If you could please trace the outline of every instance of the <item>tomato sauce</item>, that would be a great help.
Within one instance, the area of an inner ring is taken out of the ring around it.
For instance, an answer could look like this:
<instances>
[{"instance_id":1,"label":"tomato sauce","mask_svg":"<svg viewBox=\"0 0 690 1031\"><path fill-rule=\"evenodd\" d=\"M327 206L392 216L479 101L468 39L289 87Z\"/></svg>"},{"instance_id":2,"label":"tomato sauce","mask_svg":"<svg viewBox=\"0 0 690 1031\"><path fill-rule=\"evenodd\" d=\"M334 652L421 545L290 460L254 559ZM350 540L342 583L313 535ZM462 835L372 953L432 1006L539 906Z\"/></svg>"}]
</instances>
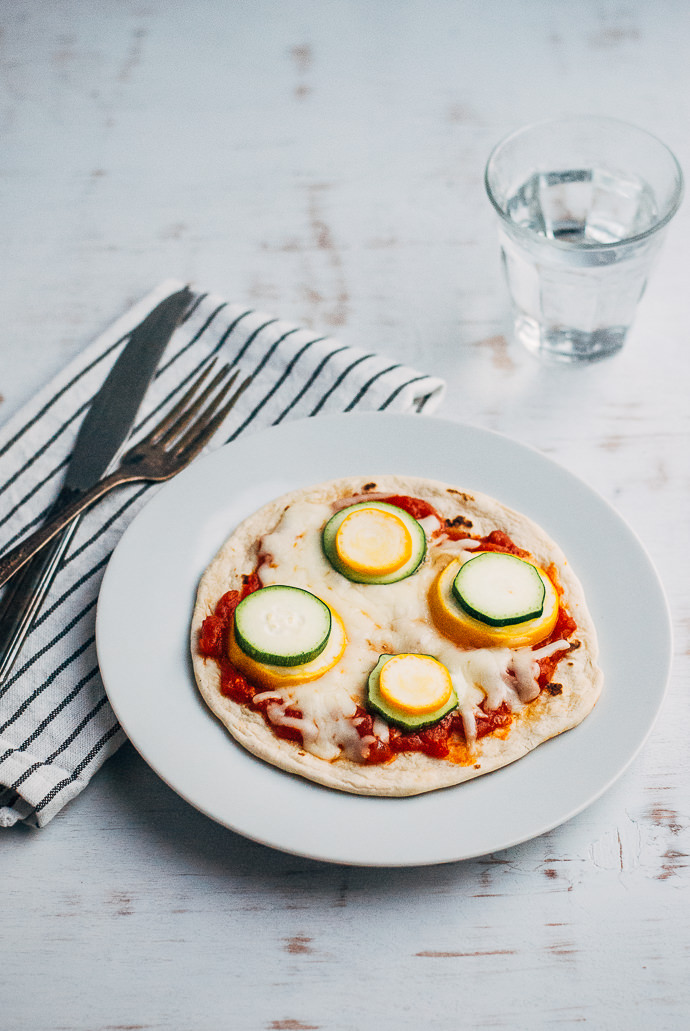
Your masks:
<instances>
[{"instance_id":1,"label":"tomato sauce","mask_svg":"<svg viewBox=\"0 0 690 1031\"><path fill-rule=\"evenodd\" d=\"M495 530L487 535L481 537L470 533L463 526L449 525L439 531L453 540L465 539L478 541L480 546L475 551L489 551L506 553L522 558L529 558L529 553L525 550L518 547L507 534L499 530Z\"/></svg>"},{"instance_id":2,"label":"tomato sauce","mask_svg":"<svg viewBox=\"0 0 690 1031\"><path fill-rule=\"evenodd\" d=\"M557 621L553 630L546 641L542 642L540 646L559 640L567 640L571 638L577 629L577 625L575 621L561 603L559 610ZM550 684L558 663L568 652L561 650L548 657L539 660L540 672L538 679L539 686L542 690Z\"/></svg>"},{"instance_id":3,"label":"tomato sauce","mask_svg":"<svg viewBox=\"0 0 690 1031\"><path fill-rule=\"evenodd\" d=\"M202 624L198 645L201 654L218 662L221 676L221 694L240 704L245 704L260 712L277 737L302 743L302 738L299 728L271 723L266 711L272 700L268 697L255 702L255 695L262 693L240 672L232 664L226 654L226 646L227 636L231 631L235 610L240 601L249 594L261 587L259 578L255 572L244 577L242 589L227 592L219 600L212 615L205 618ZM284 715L296 719L302 718L302 713L296 706L287 706L284 710Z\"/></svg>"},{"instance_id":4,"label":"tomato sauce","mask_svg":"<svg viewBox=\"0 0 690 1031\"><path fill-rule=\"evenodd\" d=\"M476 551L498 551L514 555L521 558L531 559L528 551L519 548L505 532L496 530L482 537L470 534L465 527L451 524L444 527L440 532L454 540L469 539L477 540L480 545ZM561 601L556 624L550 635L535 647L541 647L558 640L568 640L576 631L578 626ZM537 679L540 689L543 690L549 686L558 664L566 652L561 650L548 657L539 660L540 673ZM559 583L556 568L552 564L547 571L561 599L564 591Z\"/></svg>"},{"instance_id":5,"label":"tomato sauce","mask_svg":"<svg viewBox=\"0 0 690 1031\"><path fill-rule=\"evenodd\" d=\"M424 500L406 496L397 495L393 495L378 499L385 503L394 505L402 509L414 518L420 520L432 515L439 519L438 514L435 509L431 504Z\"/></svg>"},{"instance_id":6,"label":"tomato sauce","mask_svg":"<svg viewBox=\"0 0 690 1031\"><path fill-rule=\"evenodd\" d=\"M213 614L203 620L198 643L199 652L202 656L216 660L219 664L221 676L221 694L241 704L251 703L257 690L233 665L227 656L226 641L231 628L235 610L240 601L249 594L258 589L261 585L256 573L243 577L243 585L241 591L233 590L225 593L216 604Z\"/></svg>"},{"instance_id":7,"label":"tomato sauce","mask_svg":"<svg viewBox=\"0 0 690 1031\"><path fill-rule=\"evenodd\" d=\"M234 667L227 656L226 641L231 629L236 607L243 598L262 586L255 571L243 577L242 589L226 592L218 601L213 614L204 619L199 637L198 646L200 654L219 663L221 678L221 694L240 704L245 704L260 712L276 736L302 744L302 735L298 728L271 723L267 714L270 698L254 701L255 695L262 693ZM417 732L409 732L390 726L388 743L380 739L373 732L374 716L359 705L353 718L360 737L375 737L374 743L369 745L366 764L378 764L391 761L396 755L405 752L420 752L436 758L447 758L456 746L466 743L462 717L458 710L454 710L433 726ZM442 525L439 531L453 539L471 538L480 542L479 550L504 552L529 559L529 553L518 547L506 533L497 529L481 538L468 532L467 521L457 524L445 524L432 505L421 499L393 494L381 500L399 507L418 520L434 515ZM490 734L508 730L514 717L504 702L497 710L486 710L483 703L476 715L476 736L478 740ZM553 694L560 694L560 685L551 682L558 663L566 652L560 651L539 661L540 671L538 682L541 689ZM540 643L539 648L553 641L570 638L577 629L577 625L561 603L556 624L548 639ZM303 714L296 706L287 706L284 711L286 716L301 719ZM551 566L548 571L560 596L564 593L557 580L555 568Z\"/></svg>"},{"instance_id":8,"label":"tomato sauce","mask_svg":"<svg viewBox=\"0 0 690 1031\"><path fill-rule=\"evenodd\" d=\"M453 744L465 744L465 736L461 714L456 709L430 728L414 732L407 731L391 726L387 743L377 739L370 747L367 763L372 764L390 761L397 753L414 751L421 752L436 758L448 758ZM497 730L509 727L514 716L504 703L496 710L481 710L476 716L477 731L475 736L480 739ZM359 706L354 716L360 737L373 736L374 717Z\"/></svg>"}]
</instances>

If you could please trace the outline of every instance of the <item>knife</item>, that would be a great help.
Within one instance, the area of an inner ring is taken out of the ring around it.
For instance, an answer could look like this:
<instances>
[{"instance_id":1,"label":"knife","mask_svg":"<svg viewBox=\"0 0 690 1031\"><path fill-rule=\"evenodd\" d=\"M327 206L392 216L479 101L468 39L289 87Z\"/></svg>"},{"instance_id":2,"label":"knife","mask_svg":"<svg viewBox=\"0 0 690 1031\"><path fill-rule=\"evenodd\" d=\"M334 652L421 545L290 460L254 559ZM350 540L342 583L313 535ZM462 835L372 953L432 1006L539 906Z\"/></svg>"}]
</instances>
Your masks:
<instances>
[{"instance_id":1,"label":"knife","mask_svg":"<svg viewBox=\"0 0 690 1031\"><path fill-rule=\"evenodd\" d=\"M186 287L165 299L132 331L124 348L92 402L82 423L70 459L62 488L50 512L74 499L98 481L116 456L129 435L141 403L155 372L161 356L172 334L190 305L194 294ZM7 677L52 583L79 521L78 516L10 582L0 603L0 686Z\"/></svg>"}]
</instances>

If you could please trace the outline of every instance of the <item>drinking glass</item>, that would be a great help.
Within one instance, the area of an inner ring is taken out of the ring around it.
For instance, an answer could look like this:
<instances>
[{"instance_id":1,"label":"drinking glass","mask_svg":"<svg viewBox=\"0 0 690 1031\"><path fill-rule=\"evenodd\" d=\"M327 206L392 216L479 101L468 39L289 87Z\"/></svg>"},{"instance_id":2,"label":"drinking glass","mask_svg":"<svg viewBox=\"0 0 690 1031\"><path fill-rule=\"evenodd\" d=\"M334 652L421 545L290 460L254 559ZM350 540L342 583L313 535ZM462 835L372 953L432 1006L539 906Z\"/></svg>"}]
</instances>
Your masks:
<instances>
[{"instance_id":1,"label":"drinking glass","mask_svg":"<svg viewBox=\"0 0 690 1031\"><path fill-rule=\"evenodd\" d=\"M499 217L499 235L503 265L513 307L515 336L530 352L549 360L569 363L596 360L616 353L622 346L668 224L682 201L683 175L675 156L659 139L638 127L606 117L571 117L530 125L511 134L494 148L486 165L485 182L487 193Z\"/></svg>"}]
</instances>

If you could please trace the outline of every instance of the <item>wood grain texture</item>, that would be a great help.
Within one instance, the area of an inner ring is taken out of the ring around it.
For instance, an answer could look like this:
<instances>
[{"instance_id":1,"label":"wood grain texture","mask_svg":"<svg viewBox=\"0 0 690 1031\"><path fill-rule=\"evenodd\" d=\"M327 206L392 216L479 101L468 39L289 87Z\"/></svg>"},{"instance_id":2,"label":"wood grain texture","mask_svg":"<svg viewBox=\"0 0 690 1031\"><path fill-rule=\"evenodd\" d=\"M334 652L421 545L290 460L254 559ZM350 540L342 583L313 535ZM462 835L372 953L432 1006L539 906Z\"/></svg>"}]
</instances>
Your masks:
<instances>
[{"instance_id":1,"label":"wood grain texture","mask_svg":"<svg viewBox=\"0 0 690 1031\"><path fill-rule=\"evenodd\" d=\"M162 278L175 276L445 377L450 387L441 415L495 429L537 447L589 482L632 524L658 567L669 598L676 635L674 672L662 716L631 768L597 803L562 827L518 847L462 864L407 870L348 869L286 856L252 843L208 821L175 796L126 745L79 797L41 833L18 827L0 834L2 1031L108 1031L234 1027L267 1031L360 1031L364 1028L515 1028L681 1029L689 1020L688 961L690 574L687 552L689 392L687 210L680 209L624 350L616 359L584 369L542 367L509 340L507 304L481 175L490 148L505 132L527 121L570 112L603 112L649 128L670 144L689 169L690 9L681 1L546 0L350 2L111 0L14 1L3 3L0 90L3 274L0 278L0 420L4 420L120 312Z\"/></svg>"}]
</instances>

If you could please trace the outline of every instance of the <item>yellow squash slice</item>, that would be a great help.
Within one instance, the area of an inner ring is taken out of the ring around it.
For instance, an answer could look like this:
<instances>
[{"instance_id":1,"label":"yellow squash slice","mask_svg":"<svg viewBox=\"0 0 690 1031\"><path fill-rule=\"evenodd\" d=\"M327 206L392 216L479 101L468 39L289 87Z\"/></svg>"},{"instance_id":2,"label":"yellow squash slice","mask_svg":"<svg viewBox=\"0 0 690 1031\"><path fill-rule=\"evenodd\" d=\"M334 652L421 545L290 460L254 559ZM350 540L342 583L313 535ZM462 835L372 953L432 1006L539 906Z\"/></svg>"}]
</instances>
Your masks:
<instances>
[{"instance_id":1,"label":"yellow squash slice","mask_svg":"<svg viewBox=\"0 0 690 1031\"><path fill-rule=\"evenodd\" d=\"M474 648L506 647L513 648L532 646L547 638L556 624L559 607L558 593L547 574L543 570L536 568L546 587L542 614L524 622L501 627L492 626L479 620L463 610L454 596L452 589L453 582L462 564L463 559L455 559L448 564L435 579L429 591L429 605L432 618L438 629L447 637L461 647Z\"/></svg>"}]
</instances>

